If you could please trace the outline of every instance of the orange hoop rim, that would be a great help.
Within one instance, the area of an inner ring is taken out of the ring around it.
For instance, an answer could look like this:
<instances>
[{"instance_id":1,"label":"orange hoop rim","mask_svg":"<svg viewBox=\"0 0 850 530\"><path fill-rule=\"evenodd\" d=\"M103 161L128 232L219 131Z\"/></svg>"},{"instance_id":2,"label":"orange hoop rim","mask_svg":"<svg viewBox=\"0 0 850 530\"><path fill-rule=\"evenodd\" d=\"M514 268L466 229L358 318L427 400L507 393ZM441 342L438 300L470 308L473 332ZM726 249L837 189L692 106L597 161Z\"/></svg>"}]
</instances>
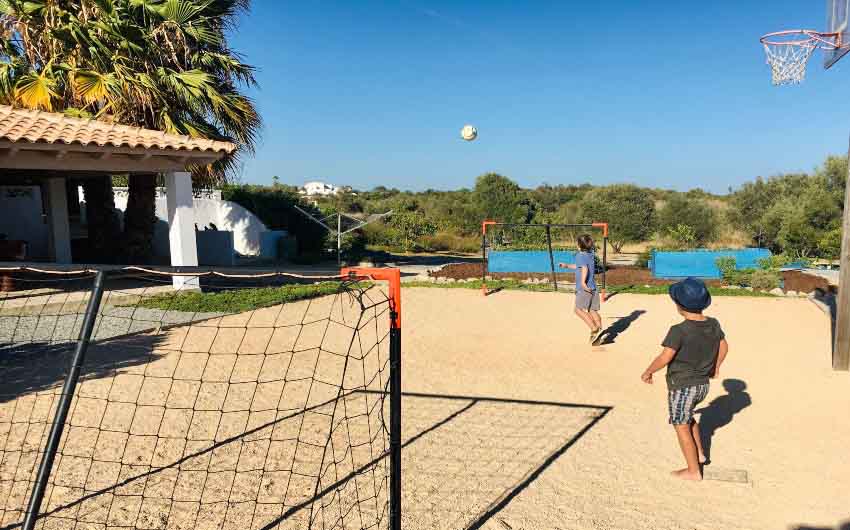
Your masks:
<instances>
[{"instance_id":1,"label":"orange hoop rim","mask_svg":"<svg viewBox=\"0 0 850 530\"><path fill-rule=\"evenodd\" d=\"M836 49L840 47L840 43L838 41L841 36L837 33L827 33L804 29L788 30L768 33L764 35L759 39L762 44L766 46L808 46L823 49ZM793 35L799 35L804 38L782 40L777 40L777 38L790 37Z\"/></svg>"}]
</instances>

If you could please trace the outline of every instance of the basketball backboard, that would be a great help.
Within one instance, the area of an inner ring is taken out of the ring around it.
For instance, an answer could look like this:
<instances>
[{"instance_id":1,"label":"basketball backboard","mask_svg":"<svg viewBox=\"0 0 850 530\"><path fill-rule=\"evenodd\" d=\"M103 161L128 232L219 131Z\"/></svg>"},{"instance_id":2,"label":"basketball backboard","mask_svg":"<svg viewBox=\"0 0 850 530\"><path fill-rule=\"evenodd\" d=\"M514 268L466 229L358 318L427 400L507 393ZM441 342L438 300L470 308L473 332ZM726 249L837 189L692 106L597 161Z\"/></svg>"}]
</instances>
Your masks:
<instances>
[{"instance_id":1,"label":"basketball backboard","mask_svg":"<svg viewBox=\"0 0 850 530\"><path fill-rule=\"evenodd\" d=\"M824 67L828 69L846 54L850 49L850 27L848 27L848 17L850 17L850 0L827 0L827 21L826 32L835 34L835 41L836 47L833 49L824 49L825 62Z\"/></svg>"}]
</instances>

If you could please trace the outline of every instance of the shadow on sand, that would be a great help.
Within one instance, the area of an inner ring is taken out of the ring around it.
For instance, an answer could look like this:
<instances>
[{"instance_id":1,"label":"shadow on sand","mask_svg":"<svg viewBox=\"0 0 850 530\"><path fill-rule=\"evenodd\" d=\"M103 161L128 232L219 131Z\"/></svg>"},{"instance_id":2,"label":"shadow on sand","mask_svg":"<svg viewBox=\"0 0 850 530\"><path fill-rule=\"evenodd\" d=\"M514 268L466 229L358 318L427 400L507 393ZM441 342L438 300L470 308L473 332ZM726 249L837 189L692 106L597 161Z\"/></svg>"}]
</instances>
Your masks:
<instances>
[{"instance_id":1,"label":"shadow on sand","mask_svg":"<svg viewBox=\"0 0 850 530\"><path fill-rule=\"evenodd\" d=\"M412 491L411 498L422 502L410 502L406 509L409 517L442 520L456 518L455 525L443 527L474 529L489 527L493 518L602 420L613 407L588 404L508 399L492 397L403 392L409 422L413 427L401 444L408 464L415 467L410 470L434 479L442 486L426 495L428 481L423 485L416 480L409 480L406 484ZM39 517L47 517L80 505L86 501L155 476L167 470L180 469L181 464L234 443L285 420L302 414L311 409L305 409L222 440L197 452L190 453L171 463L124 479L113 485L87 493L76 500L54 507ZM361 467L316 490L311 497L292 506L284 506L283 514L261 528L271 530L299 512L326 498L333 498L345 484L356 479L377 463L389 456L385 452ZM573 426L565 425L561 432L551 426L569 410L573 410L577 421ZM417 442L430 437L438 438L420 448ZM518 414L500 419L495 413L509 414L512 410ZM12 524L0 528L10 530L18 525ZM386 392L366 391L374 395Z\"/></svg>"},{"instance_id":2,"label":"shadow on sand","mask_svg":"<svg viewBox=\"0 0 850 530\"><path fill-rule=\"evenodd\" d=\"M831 334L830 341L831 346L834 350L837 315L837 302L836 304L837 289L833 286L831 286L827 289L817 288L814 292L814 299L825 307L830 318L830 330Z\"/></svg>"},{"instance_id":3,"label":"shadow on sand","mask_svg":"<svg viewBox=\"0 0 850 530\"><path fill-rule=\"evenodd\" d=\"M74 351L75 342L60 343L34 342L32 343L5 345L0 348L0 403L14 400L21 396L62 386ZM163 336L147 335L137 335L91 344L88 349L80 376L81 381L100 378L112 375L125 368L149 363L156 359L157 355L153 353L160 342L164 340Z\"/></svg>"},{"instance_id":4,"label":"shadow on sand","mask_svg":"<svg viewBox=\"0 0 850 530\"><path fill-rule=\"evenodd\" d=\"M601 340L597 340L597 345L602 345L613 344L618 336L620 334L626 331L631 325L635 321L642 315L647 312L644 310L634 310L631 314L619 318L606 329L603 332L601 336Z\"/></svg>"},{"instance_id":5,"label":"shadow on sand","mask_svg":"<svg viewBox=\"0 0 850 530\"><path fill-rule=\"evenodd\" d=\"M699 421L701 440L706 458L706 464L710 463L712 451L712 441L717 430L731 423L735 415L751 405L752 401L744 381L737 379L725 379L722 384L727 393L714 399L706 406L694 411L701 414Z\"/></svg>"},{"instance_id":6,"label":"shadow on sand","mask_svg":"<svg viewBox=\"0 0 850 530\"><path fill-rule=\"evenodd\" d=\"M793 527L793 530L850 530L850 520L848 520L838 526L834 527L812 526L805 525Z\"/></svg>"}]
</instances>

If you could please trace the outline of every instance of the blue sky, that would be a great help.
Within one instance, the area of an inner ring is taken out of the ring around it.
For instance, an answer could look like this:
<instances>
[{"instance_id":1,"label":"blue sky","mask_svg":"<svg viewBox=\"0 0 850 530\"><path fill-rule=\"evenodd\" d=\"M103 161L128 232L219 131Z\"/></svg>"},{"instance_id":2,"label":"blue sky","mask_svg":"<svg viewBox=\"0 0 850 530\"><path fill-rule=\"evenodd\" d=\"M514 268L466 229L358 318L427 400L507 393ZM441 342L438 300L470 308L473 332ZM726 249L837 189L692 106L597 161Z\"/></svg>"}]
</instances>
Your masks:
<instances>
[{"instance_id":1,"label":"blue sky","mask_svg":"<svg viewBox=\"0 0 850 530\"><path fill-rule=\"evenodd\" d=\"M258 68L259 89L252 91L266 124L255 156L245 160L241 181L270 184L273 174L289 185L316 178L367 190L378 185L414 190L471 187L477 175L496 170L523 185L626 182L679 189L698 187L721 193L759 175L811 170L829 154L846 153L850 121L846 83L850 82L850 57L824 72L821 55L812 58L804 85L773 88L758 36L769 31L802 27L821 29L826 25L823 1L804 0L681 2L660 1L372 0L256 0L233 36L233 46ZM478 126L479 140L469 144L458 138L464 122Z\"/></svg>"}]
</instances>

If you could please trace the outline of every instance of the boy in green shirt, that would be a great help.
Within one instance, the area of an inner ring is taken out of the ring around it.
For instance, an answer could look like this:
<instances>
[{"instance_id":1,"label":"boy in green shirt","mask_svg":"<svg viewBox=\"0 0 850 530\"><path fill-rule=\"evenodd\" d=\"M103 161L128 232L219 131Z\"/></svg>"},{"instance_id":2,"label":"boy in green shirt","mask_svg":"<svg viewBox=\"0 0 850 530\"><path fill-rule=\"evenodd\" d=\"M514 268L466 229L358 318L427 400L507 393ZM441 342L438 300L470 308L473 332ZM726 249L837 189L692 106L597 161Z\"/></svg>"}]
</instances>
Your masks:
<instances>
[{"instance_id":1,"label":"boy in green shirt","mask_svg":"<svg viewBox=\"0 0 850 530\"><path fill-rule=\"evenodd\" d=\"M652 385L654 373L666 366L667 374L669 421L674 427L687 467L671 472L674 476L688 480L702 480L700 461L704 456L700 438L699 425L693 417L695 406L705 399L709 389L709 378L716 378L728 351L728 347L723 330L716 319L703 315L703 311L711 304L711 296L703 282L692 277L670 286L669 293L684 321L671 327L662 343L663 349L641 376L642 381Z\"/></svg>"}]
</instances>

